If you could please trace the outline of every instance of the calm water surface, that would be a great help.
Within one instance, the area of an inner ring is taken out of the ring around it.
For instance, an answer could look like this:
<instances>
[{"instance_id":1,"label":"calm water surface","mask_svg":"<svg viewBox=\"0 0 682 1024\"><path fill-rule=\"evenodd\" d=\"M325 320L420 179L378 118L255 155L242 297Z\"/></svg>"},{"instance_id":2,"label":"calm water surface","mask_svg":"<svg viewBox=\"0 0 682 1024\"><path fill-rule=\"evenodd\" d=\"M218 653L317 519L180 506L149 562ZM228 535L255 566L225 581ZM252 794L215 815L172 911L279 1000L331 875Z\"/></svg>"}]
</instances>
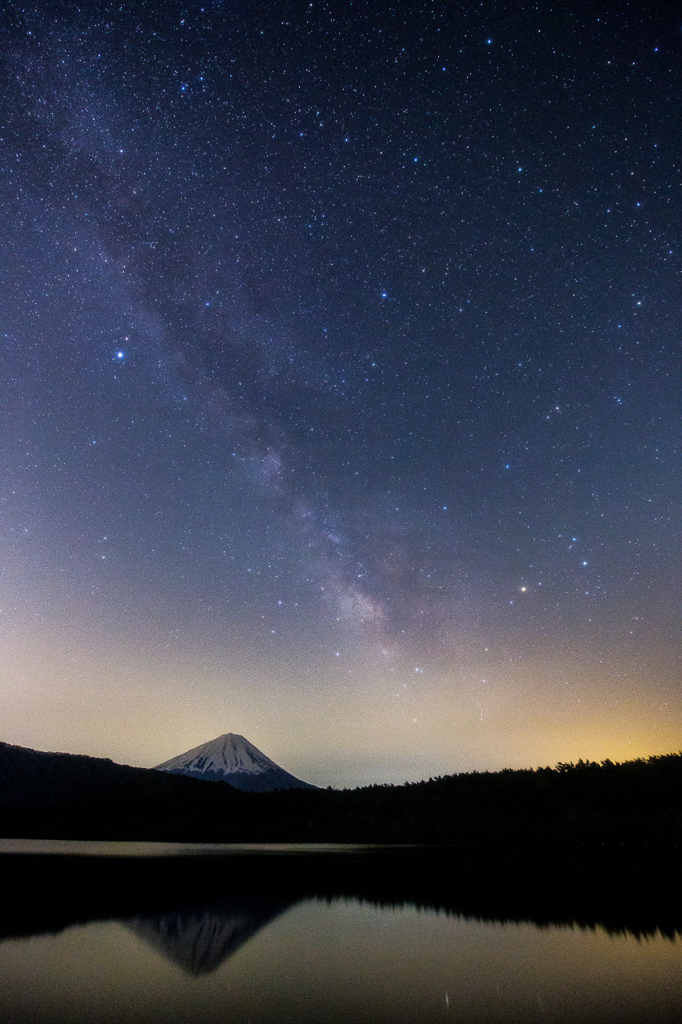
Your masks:
<instances>
[{"instance_id":1,"label":"calm water surface","mask_svg":"<svg viewBox=\"0 0 682 1024\"><path fill-rule=\"evenodd\" d=\"M630 933L610 934L604 927L554 926L474 920L449 911L380 905L352 896L323 898L297 895L297 890L241 893L234 885L217 899L113 919L67 925L58 933L5 938L0 944L0 1020L9 1022L94 1022L187 1024L200 1021L279 1022L418 1022L445 1021L658 1022L682 1020L682 942L654 933L643 939ZM233 855L224 862L227 872L240 862Z\"/></svg>"}]
</instances>

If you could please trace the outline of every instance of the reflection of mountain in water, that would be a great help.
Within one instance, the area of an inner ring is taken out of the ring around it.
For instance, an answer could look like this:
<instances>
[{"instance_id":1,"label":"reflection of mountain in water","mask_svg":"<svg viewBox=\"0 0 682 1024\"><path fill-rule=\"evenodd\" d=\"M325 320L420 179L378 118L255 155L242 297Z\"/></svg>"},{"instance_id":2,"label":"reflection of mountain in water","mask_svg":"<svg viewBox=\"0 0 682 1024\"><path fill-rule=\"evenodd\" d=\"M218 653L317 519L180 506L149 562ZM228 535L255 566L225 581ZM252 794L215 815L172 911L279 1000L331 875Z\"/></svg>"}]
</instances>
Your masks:
<instances>
[{"instance_id":1,"label":"reflection of mountain in water","mask_svg":"<svg viewBox=\"0 0 682 1024\"><path fill-rule=\"evenodd\" d=\"M130 919L126 923L136 934L188 973L196 976L214 971L262 928L298 901L294 900L271 900L245 896L235 897L203 907L190 908L149 916Z\"/></svg>"}]
</instances>

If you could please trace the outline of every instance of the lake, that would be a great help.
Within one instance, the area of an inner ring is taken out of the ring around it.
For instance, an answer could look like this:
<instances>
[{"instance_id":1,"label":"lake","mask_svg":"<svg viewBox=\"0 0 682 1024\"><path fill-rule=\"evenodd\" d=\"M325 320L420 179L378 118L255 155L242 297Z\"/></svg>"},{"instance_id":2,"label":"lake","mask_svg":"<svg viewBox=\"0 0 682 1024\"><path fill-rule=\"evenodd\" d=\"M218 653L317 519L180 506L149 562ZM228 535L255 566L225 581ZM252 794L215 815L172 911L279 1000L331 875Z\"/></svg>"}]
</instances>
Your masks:
<instances>
[{"instance_id":1,"label":"lake","mask_svg":"<svg viewBox=\"0 0 682 1024\"><path fill-rule=\"evenodd\" d=\"M676 857L654 865L641 857L583 863L572 854L543 872L540 859L491 856L476 851L337 847L207 847L154 844L0 843L4 898L0 919L0 1018L3 1022L139 1024L239 1021L245 1024L335 1022L514 1022L669 1022L682 1020L682 961ZM646 868L645 894L624 887L641 883Z\"/></svg>"}]
</instances>

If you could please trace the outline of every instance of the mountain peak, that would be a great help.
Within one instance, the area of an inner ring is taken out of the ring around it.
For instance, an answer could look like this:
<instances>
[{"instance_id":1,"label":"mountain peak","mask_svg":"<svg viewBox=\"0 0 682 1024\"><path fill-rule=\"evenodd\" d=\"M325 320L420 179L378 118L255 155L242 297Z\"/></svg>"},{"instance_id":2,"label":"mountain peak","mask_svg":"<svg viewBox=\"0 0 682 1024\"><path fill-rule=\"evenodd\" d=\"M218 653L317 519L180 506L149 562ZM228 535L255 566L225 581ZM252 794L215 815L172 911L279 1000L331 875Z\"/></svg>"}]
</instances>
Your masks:
<instances>
[{"instance_id":1,"label":"mountain peak","mask_svg":"<svg viewBox=\"0 0 682 1024\"><path fill-rule=\"evenodd\" d=\"M253 744L240 734L228 733L220 736L158 765L155 769L177 774L182 774L214 781L224 781L239 789L250 791L268 791L278 789L303 788L317 788L298 779L280 767Z\"/></svg>"}]
</instances>

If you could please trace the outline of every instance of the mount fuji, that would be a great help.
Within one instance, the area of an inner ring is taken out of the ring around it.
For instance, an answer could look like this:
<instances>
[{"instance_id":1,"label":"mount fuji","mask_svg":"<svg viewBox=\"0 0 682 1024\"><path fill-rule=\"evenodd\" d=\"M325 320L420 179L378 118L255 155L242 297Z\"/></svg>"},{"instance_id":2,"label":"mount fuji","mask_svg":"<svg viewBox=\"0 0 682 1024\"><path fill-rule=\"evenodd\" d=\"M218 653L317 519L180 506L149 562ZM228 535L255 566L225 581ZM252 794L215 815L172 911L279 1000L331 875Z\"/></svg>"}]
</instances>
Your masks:
<instances>
[{"instance_id":1,"label":"mount fuji","mask_svg":"<svg viewBox=\"0 0 682 1024\"><path fill-rule=\"evenodd\" d=\"M280 767L241 735L229 733L220 736L156 766L156 770L212 781L223 781L240 790L250 792L263 792L297 788L314 789L318 788L295 777Z\"/></svg>"}]
</instances>

